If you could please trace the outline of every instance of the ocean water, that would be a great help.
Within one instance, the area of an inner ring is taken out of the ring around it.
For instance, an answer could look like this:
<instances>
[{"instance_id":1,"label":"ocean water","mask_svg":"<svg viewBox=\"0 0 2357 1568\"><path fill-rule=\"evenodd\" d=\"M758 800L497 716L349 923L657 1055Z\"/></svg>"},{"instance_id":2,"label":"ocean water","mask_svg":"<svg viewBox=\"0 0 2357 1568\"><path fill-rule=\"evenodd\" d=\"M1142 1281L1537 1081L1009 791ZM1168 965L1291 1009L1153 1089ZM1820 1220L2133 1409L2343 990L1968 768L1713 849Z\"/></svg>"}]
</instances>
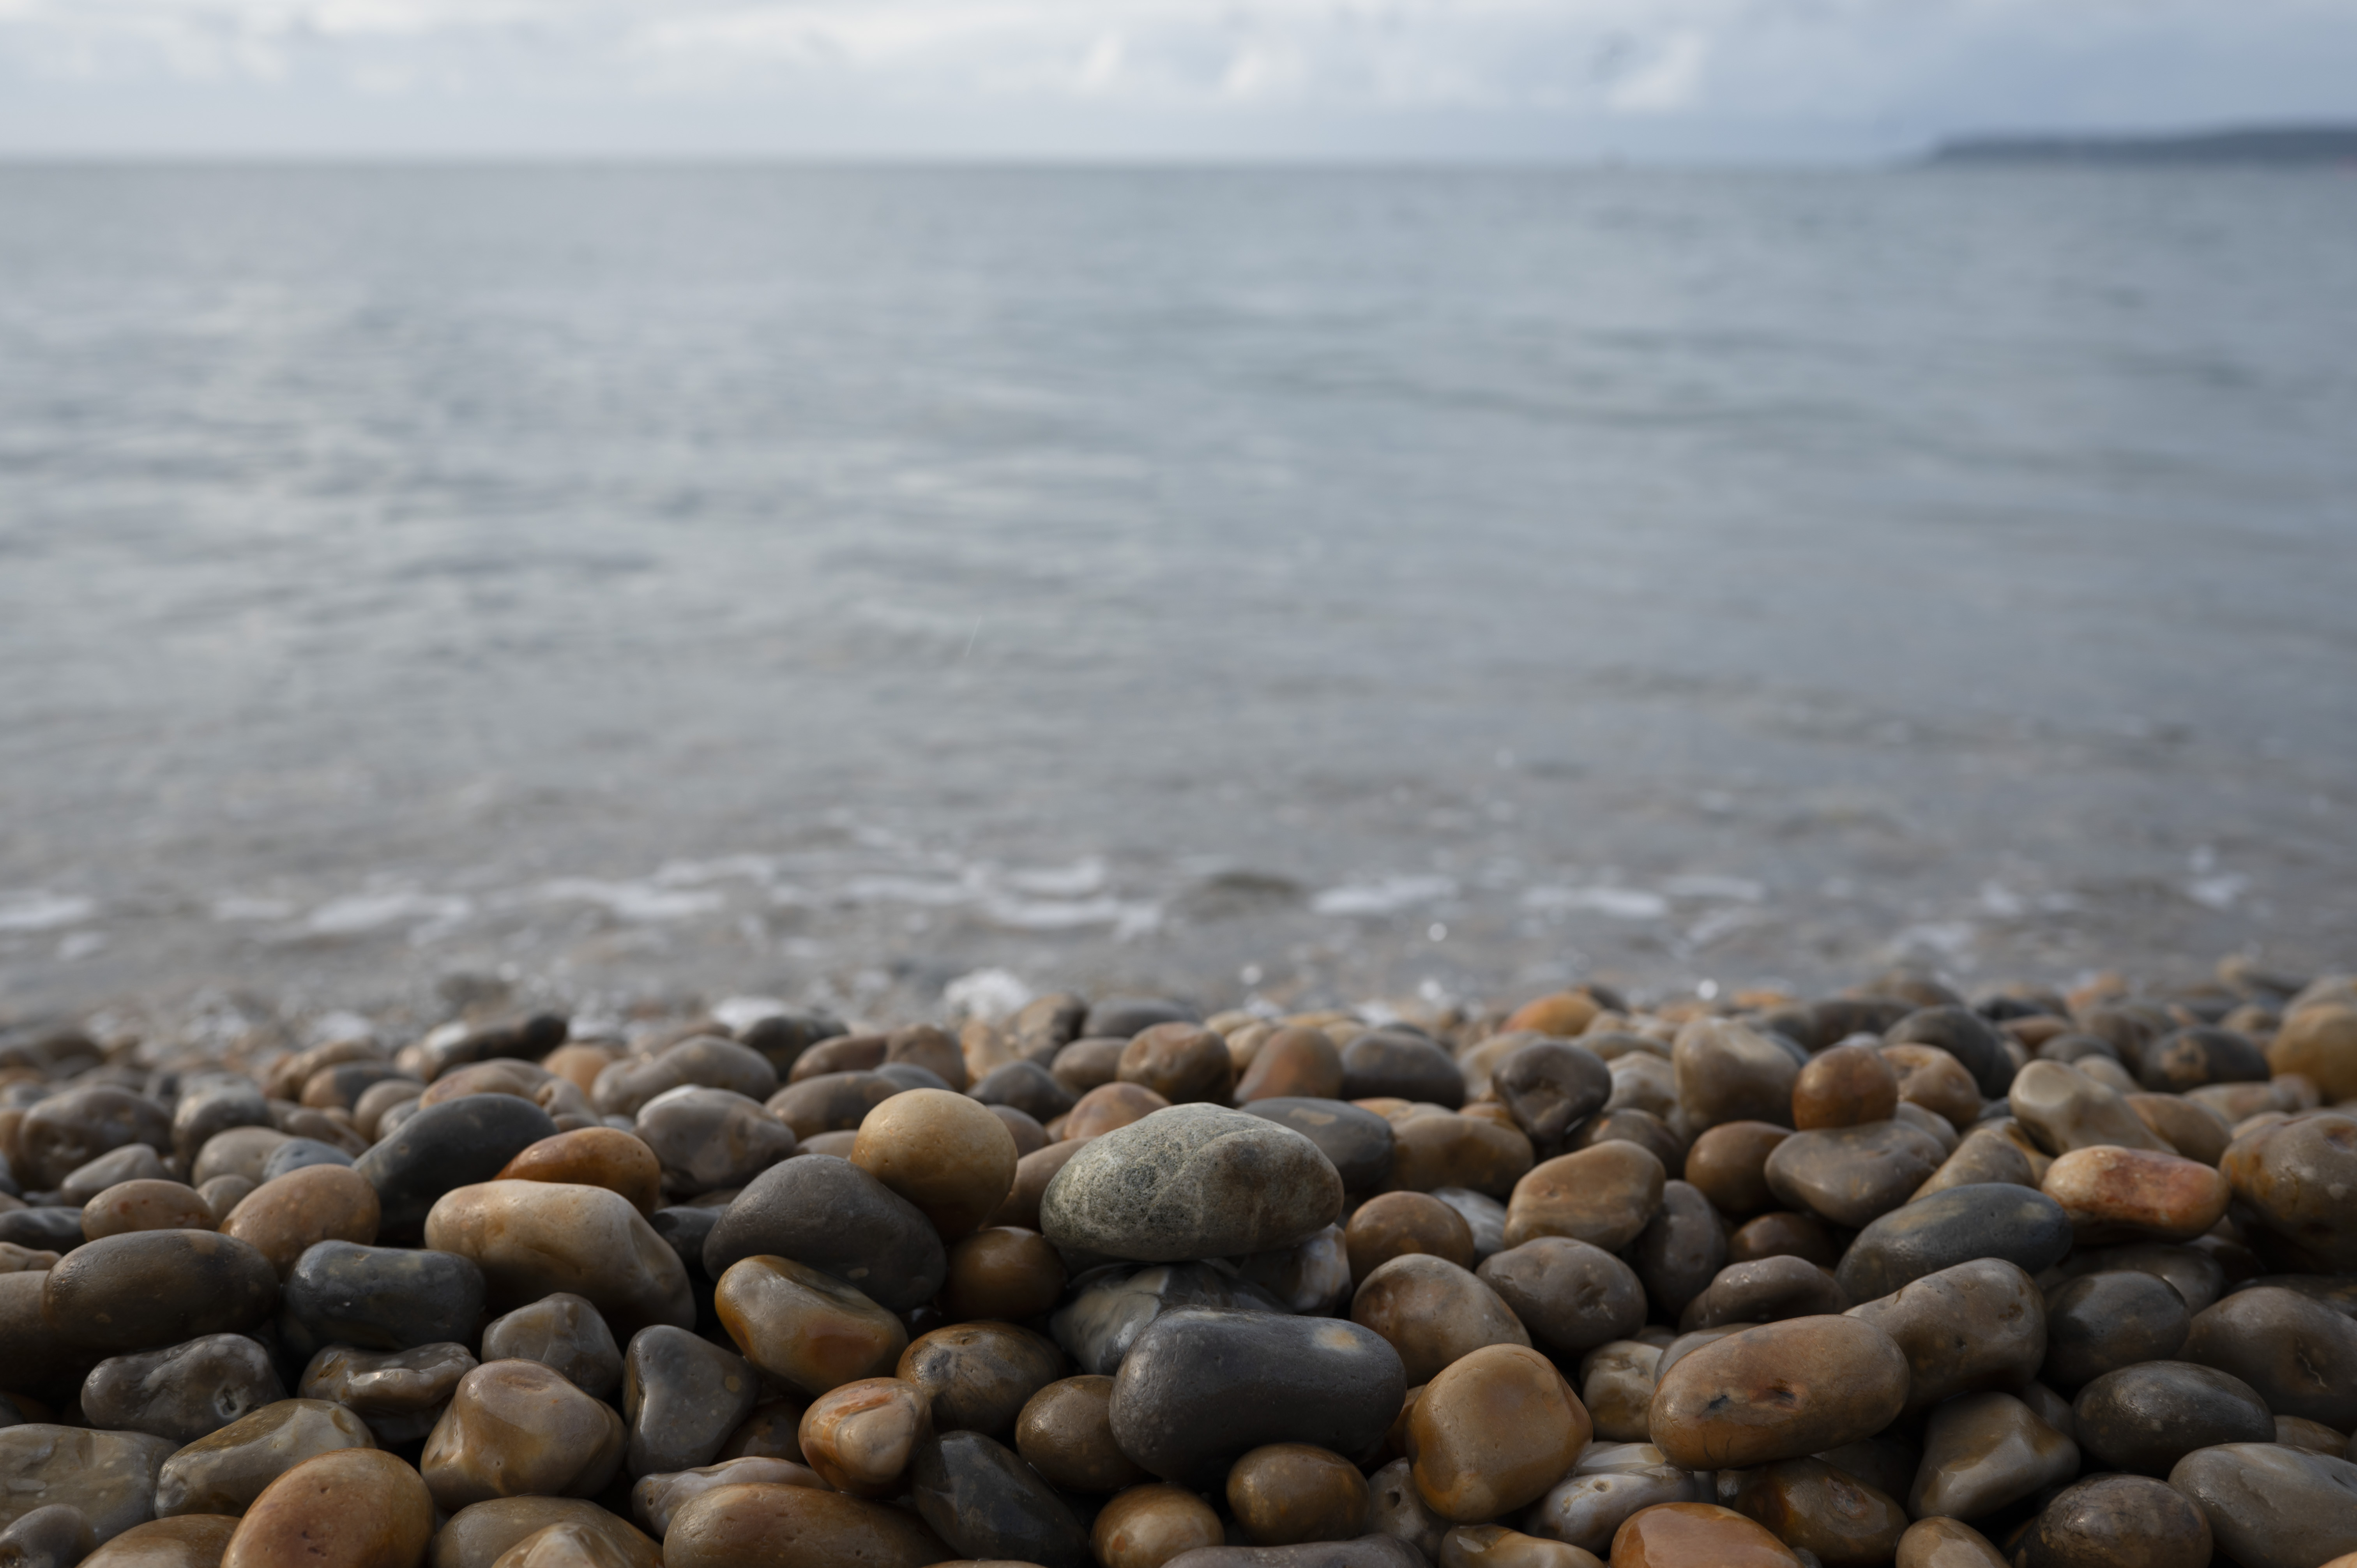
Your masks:
<instances>
[{"instance_id":1,"label":"ocean water","mask_svg":"<svg viewBox=\"0 0 2357 1568\"><path fill-rule=\"evenodd\" d=\"M958 975L1177 991L1207 1004L1501 995L1595 974L1646 987L1843 981L1911 958L1967 983L2115 967L2189 976L2244 948L2296 969L2357 961L2357 181L2334 172L1911 169L1824 173L16 166L0 169L0 1013L149 996L386 1004L466 972L578 998L777 993L883 1015L927 1013Z\"/></svg>"}]
</instances>

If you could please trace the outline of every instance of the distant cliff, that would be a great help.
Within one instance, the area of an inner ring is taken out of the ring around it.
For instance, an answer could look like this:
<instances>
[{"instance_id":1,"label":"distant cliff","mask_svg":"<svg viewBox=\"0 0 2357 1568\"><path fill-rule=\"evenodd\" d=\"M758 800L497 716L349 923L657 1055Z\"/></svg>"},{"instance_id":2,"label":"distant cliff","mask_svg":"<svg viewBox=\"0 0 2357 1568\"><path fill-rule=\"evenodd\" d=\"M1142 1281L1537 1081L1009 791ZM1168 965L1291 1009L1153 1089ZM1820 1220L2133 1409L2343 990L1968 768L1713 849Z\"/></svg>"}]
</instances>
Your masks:
<instances>
[{"instance_id":1,"label":"distant cliff","mask_svg":"<svg viewBox=\"0 0 2357 1568\"><path fill-rule=\"evenodd\" d=\"M2268 165L2272 166L2357 165L2357 126L2318 125L2234 129L2201 133L2162 134L2037 134L1970 136L1942 142L1928 156L1935 164Z\"/></svg>"}]
</instances>

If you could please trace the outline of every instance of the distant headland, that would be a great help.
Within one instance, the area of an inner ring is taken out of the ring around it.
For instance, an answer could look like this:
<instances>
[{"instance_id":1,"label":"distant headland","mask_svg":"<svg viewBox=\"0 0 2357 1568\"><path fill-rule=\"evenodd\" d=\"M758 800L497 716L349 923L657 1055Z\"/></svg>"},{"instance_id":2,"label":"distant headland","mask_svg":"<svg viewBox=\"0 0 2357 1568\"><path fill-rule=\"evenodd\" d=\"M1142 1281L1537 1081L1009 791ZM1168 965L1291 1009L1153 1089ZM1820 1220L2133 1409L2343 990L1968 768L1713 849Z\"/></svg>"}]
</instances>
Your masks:
<instances>
[{"instance_id":1,"label":"distant headland","mask_svg":"<svg viewBox=\"0 0 2357 1568\"><path fill-rule=\"evenodd\" d=\"M1927 156L1932 164L2017 164L2357 166L2357 124L2233 128L2175 134L2021 134L1973 135L1943 141Z\"/></svg>"}]
</instances>

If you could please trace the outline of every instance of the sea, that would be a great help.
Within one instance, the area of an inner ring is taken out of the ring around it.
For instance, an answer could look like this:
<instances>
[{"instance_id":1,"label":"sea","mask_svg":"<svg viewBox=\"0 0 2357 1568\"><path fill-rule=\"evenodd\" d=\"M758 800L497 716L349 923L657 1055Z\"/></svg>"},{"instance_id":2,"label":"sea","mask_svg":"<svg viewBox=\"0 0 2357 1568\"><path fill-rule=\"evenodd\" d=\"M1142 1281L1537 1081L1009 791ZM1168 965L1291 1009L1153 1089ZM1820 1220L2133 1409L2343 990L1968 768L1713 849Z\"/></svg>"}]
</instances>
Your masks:
<instances>
[{"instance_id":1,"label":"sea","mask_svg":"<svg viewBox=\"0 0 2357 1568\"><path fill-rule=\"evenodd\" d=\"M765 997L881 1019L995 1012L1048 989L1166 993L1206 1007L1465 1006L1598 978L1649 995L1837 986L1908 964L1975 989L2121 972L2190 983L2232 952L2296 973L2357 965L2357 177L2337 169L1902 166L1832 170L21 165L0 166L0 1023L143 1006L231 1031L256 1015L416 1015L489 996L635 1012Z\"/></svg>"}]
</instances>

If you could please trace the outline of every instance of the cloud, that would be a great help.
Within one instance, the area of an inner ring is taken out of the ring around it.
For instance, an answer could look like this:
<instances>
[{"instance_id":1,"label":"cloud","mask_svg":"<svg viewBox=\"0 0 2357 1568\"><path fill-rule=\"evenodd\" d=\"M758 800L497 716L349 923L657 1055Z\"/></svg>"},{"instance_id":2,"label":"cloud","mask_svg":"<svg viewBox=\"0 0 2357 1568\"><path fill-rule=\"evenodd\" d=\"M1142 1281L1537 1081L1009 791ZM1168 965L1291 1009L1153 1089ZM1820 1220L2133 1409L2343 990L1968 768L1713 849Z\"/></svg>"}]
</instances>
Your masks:
<instances>
[{"instance_id":1,"label":"cloud","mask_svg":"<svg viewBox=\"0 0 2357 1568\"><path fill-rule=\"evenodd\" d=\"M40 114L69 126L108 107L160 128L168 101L278 136L365 112L380 133L401 131L398 107L468 110L457 120L496 140L499 127L605 125L626 142L662 105L694 117L726 111L734 134L791 143L831 126L899 124L952 149L977 126L1023 122L1072 128L1136 122L1182 127L1408 122L1436 116L1523 123L1846 126L1891 139L1996 124L2158 124L2357 113L2357 0L0 0L0 147L25 144Z\"/></svg>"}]
</instances>

